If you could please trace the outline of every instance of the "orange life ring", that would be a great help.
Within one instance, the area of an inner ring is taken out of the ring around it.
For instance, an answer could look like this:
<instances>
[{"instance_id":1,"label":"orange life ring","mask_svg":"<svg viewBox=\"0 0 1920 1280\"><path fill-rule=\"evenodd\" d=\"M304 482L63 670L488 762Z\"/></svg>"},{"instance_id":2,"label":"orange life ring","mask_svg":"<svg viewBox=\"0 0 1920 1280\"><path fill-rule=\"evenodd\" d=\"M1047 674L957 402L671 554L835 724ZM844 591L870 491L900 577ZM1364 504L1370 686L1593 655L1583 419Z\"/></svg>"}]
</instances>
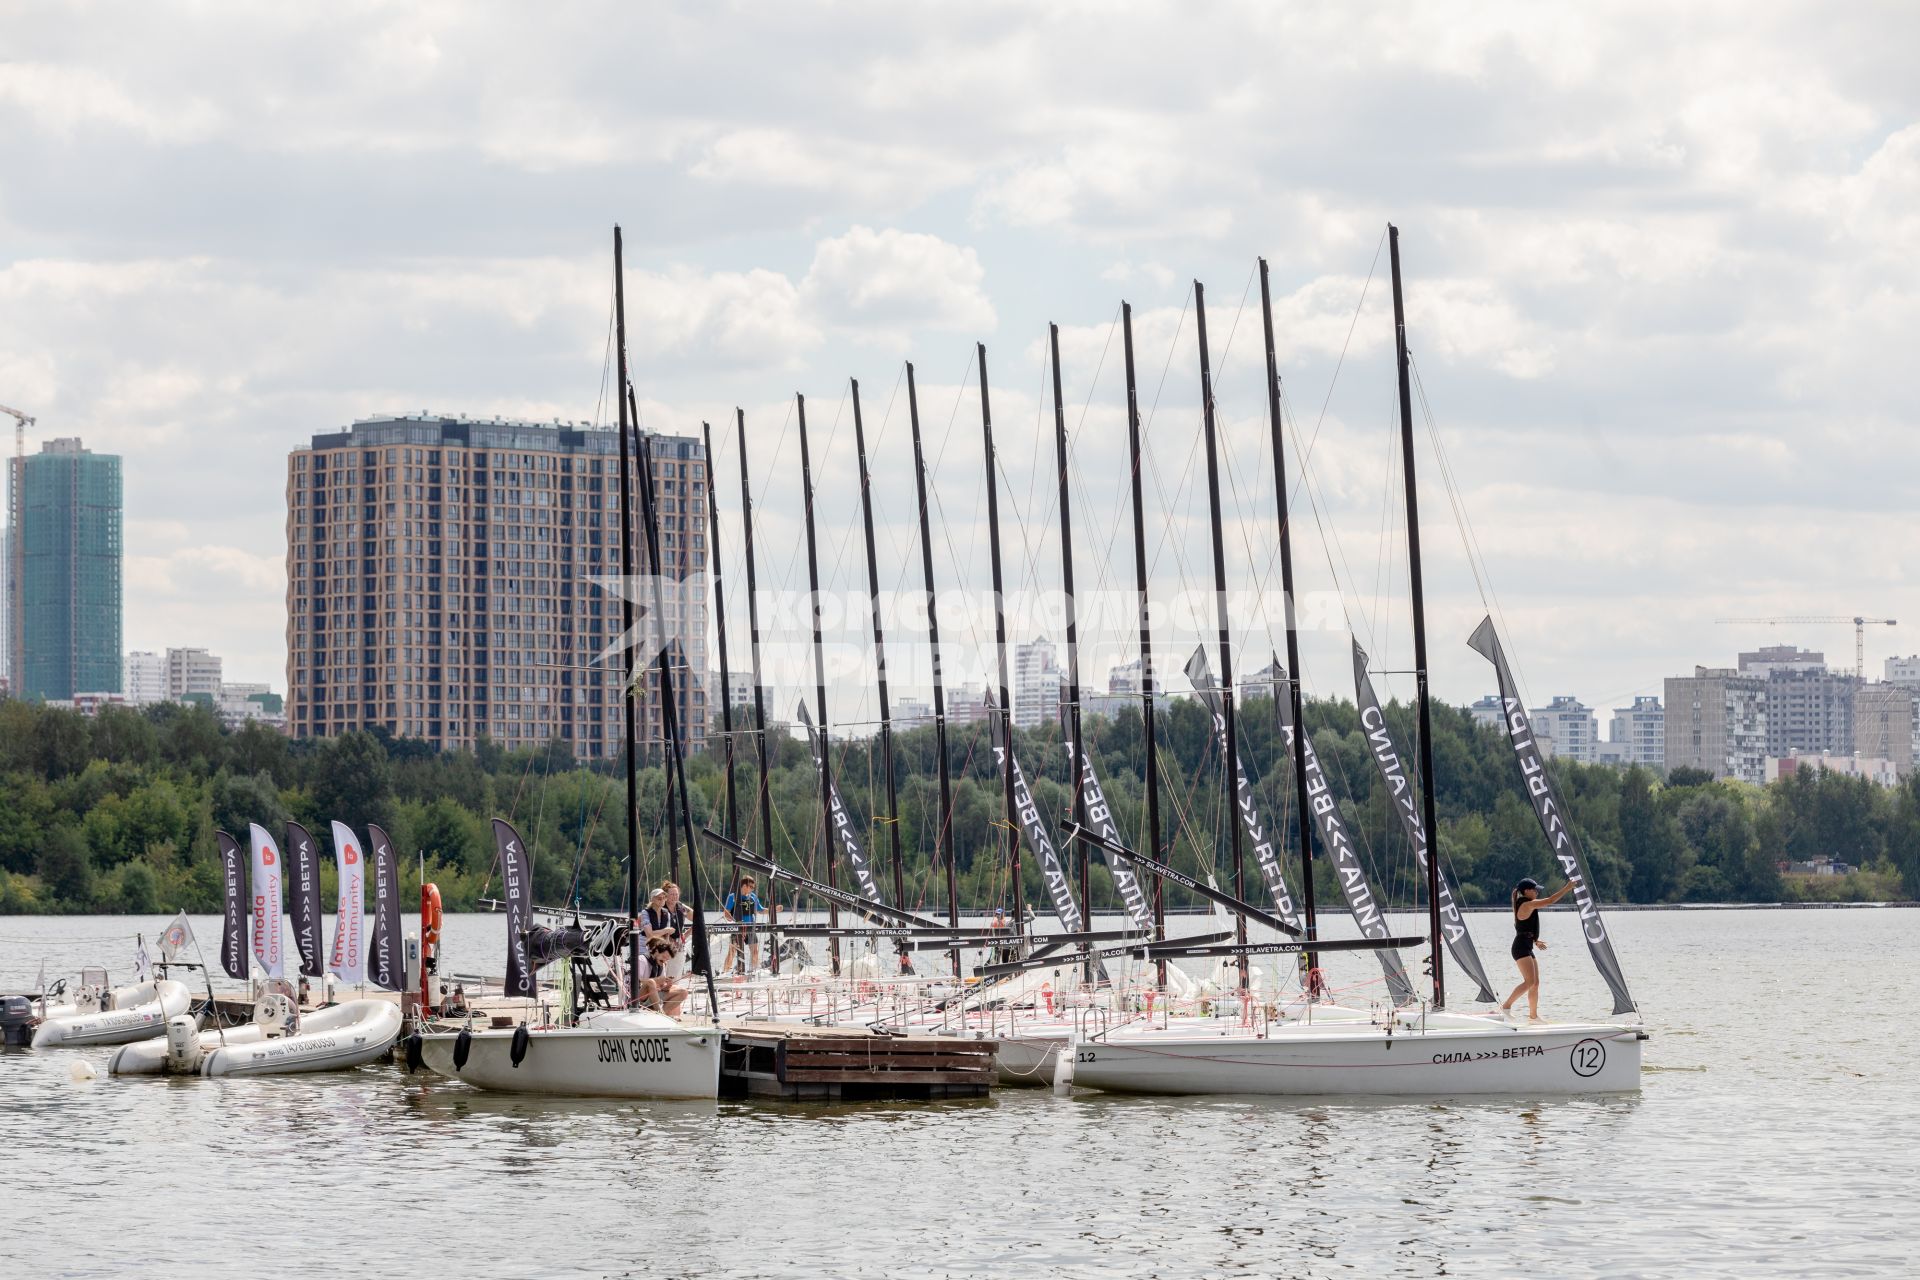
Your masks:
<instances>
[{"instance_id":1,"label":"orange life ring","mask_svg":"<svg viewBox=\"0 0 1920 1280\"><path fill-rule=\"evenodd\" d=\"M443 920L442 899L436 883L424 883L421 889L421 939L423 948L430 946L436 947L440 939Z\"/></svg>"}]
</instances>

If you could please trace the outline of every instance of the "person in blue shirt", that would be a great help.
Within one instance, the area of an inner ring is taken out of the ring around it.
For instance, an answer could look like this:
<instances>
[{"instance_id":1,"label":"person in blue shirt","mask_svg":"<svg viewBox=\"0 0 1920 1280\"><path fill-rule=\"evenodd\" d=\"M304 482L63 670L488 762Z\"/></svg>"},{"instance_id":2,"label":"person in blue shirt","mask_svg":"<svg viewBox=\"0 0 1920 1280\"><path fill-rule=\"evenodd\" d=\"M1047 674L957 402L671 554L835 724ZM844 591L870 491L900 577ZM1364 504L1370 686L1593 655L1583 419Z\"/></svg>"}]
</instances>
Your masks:
<instances>
[{"instance_id":1,"label":"person in blue shirt","mask_svg":"<svg viewBox=\"0 0 1920 1280\"><path fill-rule=\"evenodd\" d=\"M757 895L755 878L750 875L743 875L735 892L728 894L723 905L723 911L727 918L740 926L731 939L726 957L722 967L725 972L734 973L736 959L743 948L751 954L748 972L758 971L760 963L760 943L754 927L763 906Z\"/></svg>"}]
</instances>

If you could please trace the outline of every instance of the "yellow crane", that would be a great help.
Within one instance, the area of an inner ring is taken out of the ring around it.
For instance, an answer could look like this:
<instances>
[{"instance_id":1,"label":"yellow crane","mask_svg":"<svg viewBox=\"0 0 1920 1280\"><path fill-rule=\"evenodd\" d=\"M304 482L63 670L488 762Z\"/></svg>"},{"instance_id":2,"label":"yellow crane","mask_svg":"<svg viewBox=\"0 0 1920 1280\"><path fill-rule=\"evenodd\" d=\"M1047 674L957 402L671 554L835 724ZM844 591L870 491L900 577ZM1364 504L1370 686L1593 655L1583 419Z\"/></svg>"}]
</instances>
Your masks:
<instances>
[{"instance_id":1,"label":"yellow crane","mask_svg":"<svg viewBox=\"0 0 1920 1280\"><path fill-rule=\"evenodd\" d=\"M36 423L36 418L21 411L4 405L0 405L0 414L10 415L16 419L16 427L15 434L16 446L15 457L24 456L26 428Z\"/></svg>"},{"instance_id":2,"label":"yellow crane","mask_svg":"<svg viewBox=\"0 0 1920 1280\"><path fill-rule=\"evenodd\" d=\"M1864 630L1867 625L1897 626L1897 619L1856 616L1800 616L1716 619L1717 624L1730 625L1764 624L1769 625L1838 625L1852 623L1856 632L1856 676L1864 681Z\"/></svg>"}]
</instances>

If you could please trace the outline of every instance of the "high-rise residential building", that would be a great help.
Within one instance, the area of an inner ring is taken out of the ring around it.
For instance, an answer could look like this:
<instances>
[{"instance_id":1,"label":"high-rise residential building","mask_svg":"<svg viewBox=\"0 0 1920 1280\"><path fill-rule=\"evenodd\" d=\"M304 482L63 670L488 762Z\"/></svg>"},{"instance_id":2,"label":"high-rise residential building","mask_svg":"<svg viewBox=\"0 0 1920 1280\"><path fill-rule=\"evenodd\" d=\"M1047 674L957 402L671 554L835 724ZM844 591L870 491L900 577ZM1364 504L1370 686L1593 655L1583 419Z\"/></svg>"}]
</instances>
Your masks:
<instances>
[{"instance_id":1,"label":"high-rise residential building","mask_svg":"<svg viewBox=\"0 0 1920 1280\"><path fill-rule=\"evenodd\" d=\"M140 706L168 700L167 681L167 658L164 653L149 651L132 651L125 654L123 688L126 704Z\"/></svg>"},{"instance_id":2,"label":"high-rise residential building","mask_svg":"<svg viewBox=\"0 0 1920 1280\"><path fill-rule=\"evenodd\" d=\"M1058 665L1055 646L1043 637L1017 646L1015 659L1014 720L1017 726L1028 729L1060 721L1063 674Z\"/></svg>"},{"instance_id":3,"label":"high-rise residential building","mask_svg":"<svg viewBox=\"0 0 1920 1280\"><path fill-rule=\"evenodd\" d=\"M1858 756L1891 760L1902 776L1912 771L1914 762L1915 714L1916 695L1912 688L1896 685L1875 683L1860 686L1855 696L1853 750Z\"/></svg>"},{"instance_id":4,"label":"high-rise residential building","mask_svg":"<svg viewBox=\"0 0 1920 1280\"><path fill-rule=\"evenodd\" d=\"M1619 748L1617 755L1621 763L1628 765L1642 765L1657 771L1665 771L1665 714L1660 698L1653 696L1636 696L1631 707L1615 709L1612 715L1609 733L1610 742Z\"/></svg>"},{"instance_id":5,"label":"high-rise residential building","mask_svg":"<svg viewBox=\"0 0 1920 1280\"><path fill-rule=\"evenodd\" d=\"M1738 655L1738 668L1741 674L1764 678L1776 671L1823 671L1827 670L1823 652L1803 650L1791 645L1764 646L1756 651L1743 652Z\"/></svg>"},{"instance_id":6,"label":"high-rise residential building","mask_svg":"<svg viewBox=\"0 0 1920 1280\"><path fill-rule=\"evenodd\" d=\"M220 699L223 673L223 659L202 648L169 648L165 655L166 681L166 698L176 700L204 696L217 703Z\"/></svg>"},{"instance_id":7,"label":"high-rise residential building","mask_svg":"<svg viewBox=\"0 0 1920 1280\"><path fill-rule=\"evenodd\" d=\"M1543 740L1543 745L1550 744L1550 754L1582 764L1595 763L1599 721L1592 711L1572 695L1554 696L1548 707L1530 709L1528 713L1536 738Z\"/></svg>"},{"instance_id":8,"label":"high-rise residential building","mask_svg":"<svg viewBox=\"0 0 1920 1280\"><path fill-rule=\"evenodd\" d=\"M1280 674L1282 670L1277 661L1270 661L1267 665L1242 677L1238 696L1243 703L1255 698L1272 698L1277 684L1284 690Z\"/></svg>"},{"instance_id":9,"label":"high-rise residential building","mask_svg":"<svg viewBox=\"0 0 1920 1280\"><path fill-rule=\"evenodd\" d=\"M1764 781L1766 750L1768 681L1733 669L1697 667L1692 677L1670 677L1665 680L1665 764L1669 771L1682 767L1699 768L1719 777L1758 783Z\"/></svg>"},{"instance_id":10,"label":"high-rise residential building","mask_svg":"<svg viewBox=\"0 0 1920 1280\"><path fill-rule=\"evenodd\" d=\"M1884 671L1884 679L1886 683L1912 687L1920 687L1920 655L1903 657L1890 657L1885 660Z\"/></svg>"},{"instance_id":11,"label":"high-rise residential building","mask_svg":"<svg viewBox=\"0 0 1920 1280\"><path fill-rule=\"evenodd\" d=\"M1774 665L1767 670L1767 754L1775 757L1816 754L1846 755L1854 749L1855 700L1859 682L1854 676L1817 667Z\"/></svg>"},{"instance_id":12,"label":"high-rise residential building","mask_svg":"<svg viewBox=\"0 0 1920 1280\"><path fill-rule=\"evenodd\" d=\"M11 460L9 529L12 570L8 583L10 673L12 690L24 698L70 700L76 692L120 693L122 676L122 481L120 457L88 451L76 437L45 441L39 453Z\"/></svg>"},{"instance_id":13,"label":"high-rise residential building","mask_svg":"<svg viewBox=\"0 0 1920 1280\"><path fill-rule=\"evenodd\" d=\"M961 684L946 691L945 698L949 727L956 727L988 722L989 716L988 692L982 684Z\"/></svg>"},{"instance_id":14,"label":"high-rise residential building","mask_svg":"<svg viewBox=\"0 0 1920 1280\"><path fill-rule=\"evenodd\" d=\"M288 731L295 736L325 736L373 726L448 748L472 745L482 734L511 749L559 738L581 759L615 759L623 750L622 693L633 653L621 648L622 604L615 587L620 572L618 436L614 430L589 426L421 416L367 419L341 431L318 434L288 461ZM700 440L651 435L662 575L674 583L707 570L706 461ZM677 663L678 716L690 747L704 748L708 728L705 602L668 594L663 612ZM657 673L650 664L641 682L635 731L643 757L658 758L665 742ZM635 494L636 571L647 572L647 534ZM651 589L638 600L637 618L652 608Z\"/></svg>"},{"instance_id":15,"label":"high-rise residential building","mask_svg":"<svg viewBox=\"0 0 1920 1280\"><path fill-rule=\"evenodd\" d=\"M1112 695L1139 698L1143 689L1143 664L1141 659L1136 658L1130 661L1113 666L1109 671L1107 690Z\"/></svg>"}]
</instances>

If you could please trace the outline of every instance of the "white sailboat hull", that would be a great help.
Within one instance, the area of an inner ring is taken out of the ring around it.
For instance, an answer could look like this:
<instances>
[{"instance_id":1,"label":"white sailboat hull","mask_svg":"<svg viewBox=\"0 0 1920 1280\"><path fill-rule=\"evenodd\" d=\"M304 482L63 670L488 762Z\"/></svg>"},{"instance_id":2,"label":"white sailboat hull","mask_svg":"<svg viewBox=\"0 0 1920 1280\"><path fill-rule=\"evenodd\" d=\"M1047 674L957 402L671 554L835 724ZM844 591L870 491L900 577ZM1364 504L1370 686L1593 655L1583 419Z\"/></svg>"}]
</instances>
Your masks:
<instances>
[{"instance_id":1,"label":"white sailboat hull","mask_svg":"<svg viewBox=\"0 0 1920 1280\"><path fill-rule=\"evenodd\" d=\"M122 1045L163 1035L168 1018L186 1012L192 1001L187 988L179 982L164 979L118 989L114 993L115 1008L110 1011L60 1014L54 1012L36 1028L32 1044L34 1048Z\"/></svg>"},{"instance_id":2,"label":"white sailboat hull","mask_svg":"<svg viewBox=\"0 0 1920 1280\"><path fill-rule=\"evenodd\" d=\"M474 1030L470 1034L464 1066L454 1064L459 1033L436 1033L421 1036L421 1061L432 1071L483 1089L523 1093L626 1098L715 1099L718 1095L722 1037L716 1027L684 1025L658 1014L633 1011L603 1015L579 1026L529 1029L525 1054L517 1068L512 1061L513 1029Z\"/></svg>"},{"instance_id":3,"label":"white sailboat hull","mask_svg":"<svg viewBox=\"0 0 1920 1280\"><path fill-rule=\"evenodd\" d=\"M1108 1091L1159 1094L1235 1094L1305 1096L1422 1096L1574 1094L1633 1091L1640 1087L1642 1031L1609 1024L1551 1024L1510 1028L1494 1021L1464 1018L1450 1021L1485 1021L1485 1027L1447 1026L1426 1030L1288 1024L1271 1028L1266 1035L1172 1036L1150 1032L1074 1042L1071 1048L1074 1085Z\"/></svg>"}]
</instances>

